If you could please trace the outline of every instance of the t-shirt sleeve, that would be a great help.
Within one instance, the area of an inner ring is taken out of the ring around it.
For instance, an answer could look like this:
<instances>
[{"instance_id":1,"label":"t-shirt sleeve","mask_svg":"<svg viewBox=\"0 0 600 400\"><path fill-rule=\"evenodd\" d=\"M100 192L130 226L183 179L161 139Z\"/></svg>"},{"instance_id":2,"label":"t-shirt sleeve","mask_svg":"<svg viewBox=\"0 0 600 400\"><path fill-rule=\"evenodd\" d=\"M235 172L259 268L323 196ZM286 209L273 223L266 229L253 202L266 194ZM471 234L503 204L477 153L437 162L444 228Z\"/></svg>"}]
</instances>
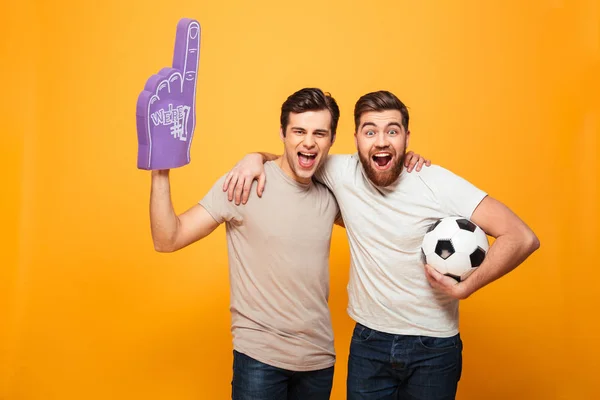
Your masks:
<instances>
[{"instance_id":1,"label":"t-shirt sleeve","mask_svg":"<svg viewBox=\"0 0 600 400\"><path fill-rule=\"evenodd\" d=\"M482 200L487 196L487 193L474 185L465 179L442 167L435 165L429 167L425 167L420 171L419 175L422 180L432 191L438 200L443 210L450 215L455 216L459 216L470 219L473 213Z\"/></svg>"},{"instance_id":2,"label":"t-shirt sleeve","mask_svg":"<svg viewBox=\"0 0 600 400\"><path fill-rule=\"evenodd\" d=\"M215 183L209 191L199 202L200 205L204 207L211 216L220 224L224 222L228 222L233 220L241 222L242 219L240 206L237 206L234 201L228 201L228 193L222 190L223 184L226 176L224 175Z\"/></svg>"},{"instance_id":3,"label":"t-shirt sleeve","mask_svg":"<svg viewBox=\"0 0 600 400\"><path fill-rule=\"evenodd\" d=\"M350 172L350 167L351 155L329 155L322 166L316 171L315 176L316 180L326 185L329 189L333 190L335 184L340 182L344 175Z\"/></svg>"}]
</instances>

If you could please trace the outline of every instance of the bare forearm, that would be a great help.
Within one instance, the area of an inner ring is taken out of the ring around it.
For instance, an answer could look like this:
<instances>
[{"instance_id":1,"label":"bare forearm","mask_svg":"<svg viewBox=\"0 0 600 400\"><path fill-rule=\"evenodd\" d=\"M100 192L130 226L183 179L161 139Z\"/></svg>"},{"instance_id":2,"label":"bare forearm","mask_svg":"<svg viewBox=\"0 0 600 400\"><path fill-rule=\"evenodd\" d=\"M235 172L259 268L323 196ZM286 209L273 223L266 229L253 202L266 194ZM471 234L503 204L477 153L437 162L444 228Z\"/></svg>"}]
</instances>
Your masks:
<instances>
[{"instance_id":1,"label":"bare forearm","mask_svg":"<svg viewBox=\"0 0 600 400\"><path fill-rule=\"evenodd\" d=\"M469 296L478 290L510 272L526 260L533 252L539 248L539 242L536 236L531 232L527 232L520 235L507 235L499 236L490 248L484 261L478 269L468 278L464 282L466 288L465 298Z\"/></svg>"},{"instance_id":2,"label":"bare forearm","mask_svg":"<svg viewBox=\"0 0 600 400\"><path fill-rule=\"evenodd\" d=\"M158 251L169 251L169 249L176 239L179 220L175 212L172 204L170 191L169 170L163 171L152 171L152 175L150 205L150 211L151 231L155 249Z\"/></svg>"},{"instance_id":3,"label":"bare forearm","mask_svg":"<svg viewBox=\"0 0 600 400\"><path fill-rule=\"evenodd\" d=\"M272 161L278 158L280 156L274 155L276 154L261 152L257 152L257 154L261 155L263 160L263 164L265 162Z\"/></svg>"}]
</instances>

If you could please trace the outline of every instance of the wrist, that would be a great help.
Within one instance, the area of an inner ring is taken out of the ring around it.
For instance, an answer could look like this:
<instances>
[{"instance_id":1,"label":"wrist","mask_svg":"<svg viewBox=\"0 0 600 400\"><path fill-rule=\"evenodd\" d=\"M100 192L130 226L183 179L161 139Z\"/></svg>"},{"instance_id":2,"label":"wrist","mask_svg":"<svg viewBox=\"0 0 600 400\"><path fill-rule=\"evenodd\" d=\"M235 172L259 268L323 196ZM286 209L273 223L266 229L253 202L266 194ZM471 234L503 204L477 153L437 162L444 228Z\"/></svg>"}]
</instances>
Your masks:
<instances>
[{"instance_id":1,"label":"wrist","mask_svg":"<svg viewBox=\"0 0 600 400\"><path fill-rule=\"evenodd\" d=\"M255 155L257 160L258 160L263 164L265 163L270 160L269 159L266 154L261 152L258 152L253 154Z\"/></svg>"},{"instance_id":2,"label":"wrist","mask_svg":"<svg viewBox=\"0 0 600 400\"><path fill-rule=\"evenodd\" d=\"M170 171L169 169L164 169L166 170L152 170L151 173L152 179L163 179L167 178L168 180Z\"/></svg>"},{"instance_id":3,"label":"wrist","mask_svg":"<svg viewBox=\"0 0 600 400\"><path fill-rule=\"evenodd\" d=\"M456 297L460 300L466 300L472 294L468 287L462 282L463 284L459 292Z\"/></svg>"},{"instance_id":4,"label":"wrist","mask_svg":"<svg viewBox=\"0 0 600 400\"><path fill-rule=\"evenodd\" d=\"M464 300L471 296L471 295L479 289L479 287L477 287L477 279L472 279L475 274L476 270L472 275L463 281L461 283L460 298Z\"/></svg>"}]
</instances>

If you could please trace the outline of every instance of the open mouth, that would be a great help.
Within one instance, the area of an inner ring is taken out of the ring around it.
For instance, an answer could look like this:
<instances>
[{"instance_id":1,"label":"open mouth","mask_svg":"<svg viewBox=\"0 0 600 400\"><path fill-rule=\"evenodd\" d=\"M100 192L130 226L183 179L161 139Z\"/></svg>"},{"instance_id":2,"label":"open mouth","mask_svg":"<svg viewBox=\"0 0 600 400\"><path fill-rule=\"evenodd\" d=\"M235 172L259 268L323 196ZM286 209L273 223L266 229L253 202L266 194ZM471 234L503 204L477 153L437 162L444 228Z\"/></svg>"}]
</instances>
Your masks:
<instances>
[{"instance_id":1,"label":"open mouth","mask_svg":"<svg viewBox=\"0 0 600 400\"><path fill-rule=\"evenodd\" d=\"M377 153L372 156L372 159L375 165L377 170L383 170L387 169L391 165L392 157L391 153L383 152L379 153Z\"/></svg>"},{"instance_id":2,"label":"open mouth","mask_svg":"<svg viewBox=\"0 0 600 400\"><path fill-rule=\"evenodd\" d=\"M304 168L311 168L315 163L317 154L315 153L302 152L298 152L298 158L300 166Z\"/></svg>"}]
</instances>

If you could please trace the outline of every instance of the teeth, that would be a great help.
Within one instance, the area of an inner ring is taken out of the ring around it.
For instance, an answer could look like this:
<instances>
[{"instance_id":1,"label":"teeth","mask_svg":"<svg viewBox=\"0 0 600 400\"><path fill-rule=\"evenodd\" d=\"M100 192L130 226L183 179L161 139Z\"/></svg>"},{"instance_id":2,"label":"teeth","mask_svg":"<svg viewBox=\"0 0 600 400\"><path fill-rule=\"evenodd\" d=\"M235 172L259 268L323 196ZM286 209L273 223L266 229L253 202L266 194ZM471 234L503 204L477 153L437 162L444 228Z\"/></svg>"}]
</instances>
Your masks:
<instances>
[{"instance_id":1,"label":"teeth","mask_svg":"<svg viewBox=\"0 0 600 400\"><path fill-rule=\"evenodd\" d=\"M374 157L387 157L392 155L388 153L377 153L379 154L375 154Z\"/></svg>"},{"instance_id":2,"label":"teeth","mask_svg":"<svg viewBox=\"0 0 600 400\"><path fill-rule=\"evenodd\" d=\"M305 156L308 157L316 157L316 154L313 154L300 152L300 154Z\"/></svg>"}]
</instances>

